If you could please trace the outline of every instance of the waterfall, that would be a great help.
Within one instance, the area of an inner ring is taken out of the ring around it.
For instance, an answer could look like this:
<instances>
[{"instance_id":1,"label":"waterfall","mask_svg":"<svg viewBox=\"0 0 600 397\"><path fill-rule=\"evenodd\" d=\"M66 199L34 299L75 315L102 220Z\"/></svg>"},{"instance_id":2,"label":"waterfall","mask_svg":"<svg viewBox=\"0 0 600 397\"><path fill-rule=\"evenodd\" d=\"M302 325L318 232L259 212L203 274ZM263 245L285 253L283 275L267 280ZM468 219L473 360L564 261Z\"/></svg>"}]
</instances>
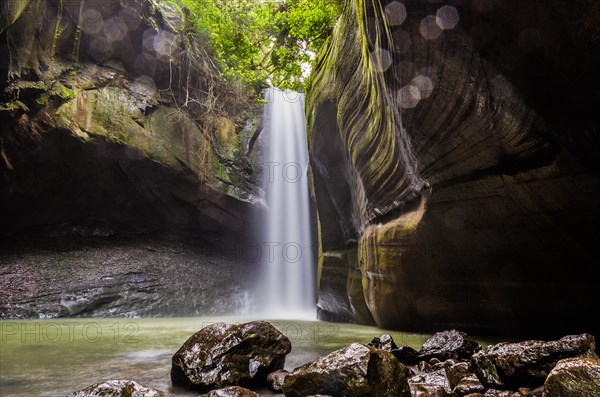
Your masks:
<instances>
[{"instance_id":1,"label":"waterfall","mask_svg":"<svg viewBox=\"0 0 600 397\"><path fill-rule=\"evenodd\" d=\"M262 238L261 273L258 289L260 305L259 310L266 318L315 318L315 288L316 284L312 246L308 182L308 155L305 114L304 109L304 95L293 91L270 88L265 93L264 128L261 134L262 146L262 184L266 210L262 213L259 234Z\"/></svg>"}]
</instances>

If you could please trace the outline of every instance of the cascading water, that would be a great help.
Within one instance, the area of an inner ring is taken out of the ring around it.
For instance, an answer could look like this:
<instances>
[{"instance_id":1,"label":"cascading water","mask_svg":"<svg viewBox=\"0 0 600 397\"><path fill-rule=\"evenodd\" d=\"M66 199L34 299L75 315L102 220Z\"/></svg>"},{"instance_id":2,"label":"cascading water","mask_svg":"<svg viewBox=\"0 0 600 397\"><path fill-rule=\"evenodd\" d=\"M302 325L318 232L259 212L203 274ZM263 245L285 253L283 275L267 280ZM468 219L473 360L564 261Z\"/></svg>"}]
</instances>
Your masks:
<instances>
[{"instance_id":1,"label":"cascading water","mask_svg":"<svg viewBox=\"0 0 600 397\"><path fill-rule=\"evenodd\" d=\"M258 289L260 306L258 311L267 318L315 318L315 277L313 253L312 248L308 182L308 154L304 108L304 94L271 88L265 93L264 126L261 136L263 146L262 157L262 183L266 208L261 218L262 253L261 258L262 274Z\"/></svg>"}]
</instances>

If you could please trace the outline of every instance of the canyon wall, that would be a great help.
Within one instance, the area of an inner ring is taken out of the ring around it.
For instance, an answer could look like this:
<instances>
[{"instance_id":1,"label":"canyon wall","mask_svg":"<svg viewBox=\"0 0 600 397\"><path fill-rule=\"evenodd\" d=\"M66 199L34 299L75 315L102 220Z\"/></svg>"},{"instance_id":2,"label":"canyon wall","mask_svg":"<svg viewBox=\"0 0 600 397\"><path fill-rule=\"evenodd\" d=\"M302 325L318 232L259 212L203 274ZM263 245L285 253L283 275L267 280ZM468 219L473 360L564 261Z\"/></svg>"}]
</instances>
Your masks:
<instances>
[{"instance_id":1,"label":"canyon wall","mask_svg":"<svg viewBox=\"0 0 600 397\"><path fill-rule=\"evenodd\" d=\"M405 1L349 0L327 46L321 51L308 96L307 108L312 174L319 221L319 317L375 324L384 328L425 330L455 327L486 333L502 332L550 334L590 330L596 299L600 215L599 136L596 107L599 102L600 38L600 7L592 1Z\"/></svg>"}]
</instances>

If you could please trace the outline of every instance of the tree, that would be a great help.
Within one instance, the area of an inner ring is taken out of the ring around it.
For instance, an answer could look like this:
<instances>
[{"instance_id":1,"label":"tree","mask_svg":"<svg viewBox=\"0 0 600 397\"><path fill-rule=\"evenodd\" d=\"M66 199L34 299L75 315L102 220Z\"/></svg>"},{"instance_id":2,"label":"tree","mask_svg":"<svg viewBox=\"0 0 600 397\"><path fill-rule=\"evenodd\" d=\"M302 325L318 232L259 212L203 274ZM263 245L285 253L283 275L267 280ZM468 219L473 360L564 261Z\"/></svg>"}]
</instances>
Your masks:
<instances>
[{"instance_id":1,"label":"tree","mask_svg":"<svg viewBox=\"0 0 600 397\"><path fill-rule=\"evenodd\" d=\"M225 79L236 80L259 89L269 84L274 86L302 91L313 64L316 54L328 36L340 12L340 6L335 2L324 0L281 0L277 1L249 0L167 0L186 8L189 12L189 19L195 30L207 39Z\"/></svg>"}]
</instances>

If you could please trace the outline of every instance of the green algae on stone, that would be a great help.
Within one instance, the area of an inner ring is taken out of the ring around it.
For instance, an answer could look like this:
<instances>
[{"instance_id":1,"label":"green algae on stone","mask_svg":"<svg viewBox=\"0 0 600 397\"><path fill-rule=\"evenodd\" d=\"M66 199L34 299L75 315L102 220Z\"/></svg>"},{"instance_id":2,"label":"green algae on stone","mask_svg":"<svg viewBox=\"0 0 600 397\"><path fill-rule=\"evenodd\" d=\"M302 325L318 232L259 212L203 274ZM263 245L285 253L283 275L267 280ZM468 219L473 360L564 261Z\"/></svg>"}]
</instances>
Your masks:
<instances>
[{"instance_id":1,"label":"green algae on stone","mask_svg":"<svg viewBox=\"0 0 600 397\"><path fill-rule=\"evenodd\" d=\"M19 100L3 103L0 107L0 111L13 112L21 111L26 112L30 111L29 110L28 106Z\"/></svg>"}]
</instances>

